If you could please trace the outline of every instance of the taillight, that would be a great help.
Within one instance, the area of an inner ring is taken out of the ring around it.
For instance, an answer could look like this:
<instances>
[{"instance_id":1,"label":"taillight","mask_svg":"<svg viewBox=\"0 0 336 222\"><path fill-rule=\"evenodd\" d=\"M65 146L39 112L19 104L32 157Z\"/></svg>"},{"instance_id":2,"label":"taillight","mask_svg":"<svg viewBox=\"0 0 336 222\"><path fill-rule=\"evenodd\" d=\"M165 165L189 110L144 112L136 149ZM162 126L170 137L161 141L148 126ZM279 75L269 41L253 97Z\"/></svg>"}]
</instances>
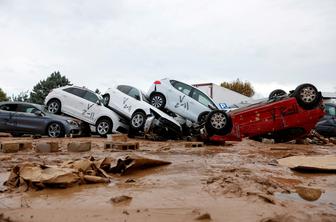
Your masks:
<instances>
[{"instance_id":1,"label":"taillight","mask_svg":"<svg viewBox=\"0 0 336 222\"><path fill-rule=\"evenodd\" d=\"M158 85L156 84L160 84L162 83L158 80L153 83L155 84Z\"/></svg>"}]
</instances>

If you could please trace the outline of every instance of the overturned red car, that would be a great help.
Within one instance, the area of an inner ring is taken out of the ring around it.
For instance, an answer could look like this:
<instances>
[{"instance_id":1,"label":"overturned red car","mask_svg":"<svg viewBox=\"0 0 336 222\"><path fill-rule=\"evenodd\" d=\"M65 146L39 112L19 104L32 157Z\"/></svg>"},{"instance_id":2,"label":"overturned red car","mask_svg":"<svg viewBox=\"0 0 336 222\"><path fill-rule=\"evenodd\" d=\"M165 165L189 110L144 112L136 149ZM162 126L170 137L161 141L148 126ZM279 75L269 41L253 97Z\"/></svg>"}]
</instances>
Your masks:
<instances>
[{"instance_id":1,"label":"overturned red car","mask_svg":"<svg viewBox=\"0 0 336 222\"><path fill-rule=\"evenodd\" d=\"M210 137L210 141L238 141L245 137L248 137L257 140L264 138L274 139L275 142L284 142L306 136L315 126L319 120L324 114L322 103L322 98L321 94L314 85L306 83L298 86L296 89L288 94L281 90L276 90L271 93L268 100L242 108L225 113L220 113L218 118L225 118L225 135L214 135Z\"/></svg>"}]
</instances>

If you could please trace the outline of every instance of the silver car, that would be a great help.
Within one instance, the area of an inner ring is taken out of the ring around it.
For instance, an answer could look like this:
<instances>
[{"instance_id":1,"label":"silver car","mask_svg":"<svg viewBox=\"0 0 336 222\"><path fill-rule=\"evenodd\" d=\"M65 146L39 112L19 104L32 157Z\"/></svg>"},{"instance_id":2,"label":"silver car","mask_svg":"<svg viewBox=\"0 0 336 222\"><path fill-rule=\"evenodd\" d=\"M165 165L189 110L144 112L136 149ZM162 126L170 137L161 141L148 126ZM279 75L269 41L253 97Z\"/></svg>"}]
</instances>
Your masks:
<instances>
[{"instance_id":1,"label":"silver car","mask_svg":"<svg viewBox=\"0 0 336 222\"><path fill-rule=\"evenodd\" d=\"M65 135L80 135L81 131L80 122L69 117L61 116L52 114L45 112L43 106L36 104L20 102L0 102L0 132L10 133L14 136L21 136L24 134L32 134L47 135L50 137L62 137Z\"/></svg>"}]
</instances>

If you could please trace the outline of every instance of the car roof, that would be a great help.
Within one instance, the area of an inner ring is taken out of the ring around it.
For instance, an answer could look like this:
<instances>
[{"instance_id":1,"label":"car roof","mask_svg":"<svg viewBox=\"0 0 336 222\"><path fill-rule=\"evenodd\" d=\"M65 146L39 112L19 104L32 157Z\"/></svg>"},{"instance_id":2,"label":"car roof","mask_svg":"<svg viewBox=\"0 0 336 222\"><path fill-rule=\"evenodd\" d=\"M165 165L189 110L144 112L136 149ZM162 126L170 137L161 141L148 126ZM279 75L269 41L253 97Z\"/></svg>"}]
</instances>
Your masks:
<instances>
[{"instance_id":1,"label":"car roof","mask_svg":"<svg viewBox=\"0 0 336 222\"><path fill-rule=\"evenodd\" d=\"M67 85L67 86L60 87L57 89L70 88L71 87L85 90L93 93L97 95L98 95L98 94L84 86L80 87L82 86L71 85Z\"/></svg>"},{"instance_id":2,"label":"car roof","mask_svg":"<svg viewBox=\"0 0 336 222\"><path fill-rule=\"evenodd\" d=\"M21 104L25 105L40 106L44 106L42 105L33 103L25 102L8 101L6 102L5 100L4 102L0 102L0 105L9 104Z\"/></svg>"}]
</instances>

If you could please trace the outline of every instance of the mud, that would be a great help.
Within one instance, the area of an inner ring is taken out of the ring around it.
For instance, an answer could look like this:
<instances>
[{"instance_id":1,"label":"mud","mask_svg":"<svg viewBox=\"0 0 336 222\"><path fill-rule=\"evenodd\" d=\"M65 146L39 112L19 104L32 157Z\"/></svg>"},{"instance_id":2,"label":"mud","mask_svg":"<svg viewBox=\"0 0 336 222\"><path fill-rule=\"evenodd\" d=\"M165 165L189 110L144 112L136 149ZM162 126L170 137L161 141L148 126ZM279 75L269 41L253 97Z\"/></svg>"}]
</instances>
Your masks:
<instances>
[{"instance_id":1,"label":"mud","mask_svg":"<svg viewBox=\"0 0 336 222\"><path fill-rule=\"evenodd\" d=\"M297 155L336 155L336 146L301 145L293 144L265 144L248 140L238 142L228 143L224 146L185 147L185 143L181 141L154 142L138 139L129 141L136 141L140 143L139 150L131 151L104 150L105 139L99 138L67 138L59 140L44 138L38 139L24 138L15 140L33 141L33 146L39 141L61 141L61 152L53 153L37 153L32 150L26 150L10 154L0 154L0 221L30 221L119 221L279 221L336 221L336 174L319 174L296 172L278 164L276 159ZM2 184L8 177L10 171L17 163L28 162L55 165L68 161L91 156L96 158L125 156L129 154L134 154L171 162L172 164L134 172L122 175L115 175L109 184L90 184L62 189L46 189L39 191L33 191L23 192L19 190L8 190ZM70 141L92 141L92 148L89 152L77 153L67 152L66 144ZM298 187L310 187L321 191L320 197L314 201L305 200L297 193ZM14 139L10 137L0 137L1 141ZM116 197L117 203L112 202Z\"/></svg>"}]
</instances>

